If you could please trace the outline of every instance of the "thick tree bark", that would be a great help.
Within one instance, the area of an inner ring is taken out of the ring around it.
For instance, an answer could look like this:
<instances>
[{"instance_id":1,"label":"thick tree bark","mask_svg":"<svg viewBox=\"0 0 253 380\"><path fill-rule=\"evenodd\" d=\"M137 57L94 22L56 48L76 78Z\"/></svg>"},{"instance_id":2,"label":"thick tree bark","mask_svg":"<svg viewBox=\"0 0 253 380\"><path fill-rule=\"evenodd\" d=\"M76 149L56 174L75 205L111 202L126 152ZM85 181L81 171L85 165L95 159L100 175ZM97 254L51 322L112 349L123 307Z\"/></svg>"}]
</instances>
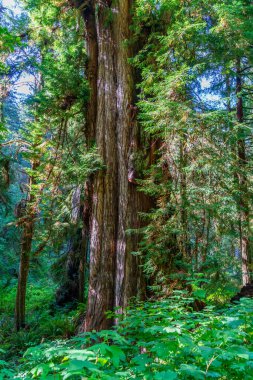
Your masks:
<instances>
[{"instance_id":1,"label":"thick tree bark","mask_svg":"<svg viewBox=\"0 0 253 380\"><path fill-rule=\"evenodd\" d=\"M86 114L85 130L86 146L88 150L95 143L96 133L97 107L97 90L98 68L98 43L97 38L95 1L89 1L87 2L75 3L75 6L81 7L86 29L86 48L88 57L88 61L86 69L90 90L89 100L87 105ZM83 223L82 236L82 251L83 255L81 257L79 269L79 301L84 302L84 288L90 253L90 236L92 209L93 187L94 178L90 175L85 184L85 198L82 216Z\"/></svg>"},{"instance_id":2,"label":"thick tree bark","mask_svg":"<svg viewBox=\"0 0 253 380\"><path fill-rule=\"evenodd\" d=\"M243 285L250 283L249 264L249 233L250 229L249 224L249 202L247 180L246 171L247 162L245 142L243 135L244 132L241 126L244 120L244 114L242 94L241 62L238 58L237 63L236 90L237 98L237 102L236 113L238 124L238 140L237 144L238 164L238 169L239 198L239 203L238 207L239 211L239 219L240 241L240 245L242 265L242 279Z\"/></svg>"},{"instance_id":3,"label":"thick tree bark","mask_svg":"<svg viewBox=\"0 0 253 380\"><path fill-rule=\"evenodd\" d=\"M90 245L90 274L88 303L84 329L88 330L109 328L113 321L106 318L106 311L112 310L115 306L124 307L132 296L136 295L140 286L140 280L137 258L130 253L136 250L138 242L138 235L129 236L126 230L140 227L140 221L137 212L143 210L144 205L143 198L137 191L137 186L129 181L128 174L129 157L132 149L137 150L140 144L138 133L138 126L135 120L134 108L134 81L132 69L128 62L131 52L129 47L125 42L130 36L129 26L131 21L130 16L131 0L105 1L92 0L84 2L75 2L83 14L87 32L86 38L88 58L88 77L91 90L86 123L87 140L91 141L94 136L98 151L104 162L106 169L95 175L92 186L92 208L90 216L85 219L89 221Z\"/></svg>"}]
</instances>

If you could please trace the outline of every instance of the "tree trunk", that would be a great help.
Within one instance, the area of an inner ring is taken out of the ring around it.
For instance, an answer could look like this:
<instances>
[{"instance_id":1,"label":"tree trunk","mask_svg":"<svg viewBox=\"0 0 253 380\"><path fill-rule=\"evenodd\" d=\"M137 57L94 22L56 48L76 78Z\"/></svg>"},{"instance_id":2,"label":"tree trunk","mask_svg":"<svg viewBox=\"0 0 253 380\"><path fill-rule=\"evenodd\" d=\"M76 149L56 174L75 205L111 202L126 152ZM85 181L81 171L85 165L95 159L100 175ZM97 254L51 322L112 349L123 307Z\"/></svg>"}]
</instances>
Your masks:
<instances>
[{"instance_id":1,"label":"tree trunk","mask_svg":"<svg viewBox=\"0 0 253 380\"><path fill-rule=\"evenodd\" d=\"M86 200L84 205L82 204L81 195L81 186L78 186L74 191L72 197L72 209L71 222L75 224L77 227L71 235L68 242L67 259L65 265L65 276L62 275L63 281L56 292L56 305L63 306L68 303L76 304L77 301L84 302L84 291L86 276L87 259L86 255L87 249L87 238L88 234L86 232L86 220L83 209L85 209L86 204L89 200L86 195L87 191L85 191ZM80 220L82 219L84 225L82 229L76 225ZM59 265L58 261L57 265Z\"/></svg>"},{"instance_id":2,"label":"tree trunk","mask_svg":"<svg viewBox=\"0 0 253 380\"><path fill-rule=\"evenodd\" d=\"M16 330L18 331L25 326L25 313L26 295L28 275L29 274L30 258L35 223L36 213L36 207L34 203L35 199L34 195L30 193L27 198L26 211L25 209L26 214L23 219L22 224L23 229L21 241L21 246L20 261L18 283L16 298L15 311L15 322ZM29 182L29 190L35 182L33 176L31 176ZM32 170L35 171L38 166L38 162L34 162L32 165Z\"/></svg>"},{"instance_id":3,"label":"tree trunk","mask_svg":"<svg viewBox=\"0 0 253 380\"><path fill-rule=\"evenodd\" d=\"M250 282L249 267L249 230L250 232L249 223L249 202L246 171L247 163L245 140L243 136L244 130L241 124L243 123L244 119L243 101L241 91L242 93L241 65L241 60L238 58L237 63L236 89L237 99L237 103L236 112L238 124L238 139L237 143L238 163L238 169L239 199L239 221L240 241L240 245L242 265L242 281L244 286Z\"/></svg>"},{"instance_id":4,"label":"tree trunk","mask_svg":"<svg viewBox=\"0 0 253 380\"><path fill-rule=\"evenodd\" d=\"M83 226L82 233L81 256L79 270L79 302L84 302L84 288L88 281L89 277L89 272L90 250L90 232L92 209L93 187L93 176L90 176L87 180L85 184L85 188L84 195L85 199L82 214Z\"/></svg>"},{"instance_id":5,"label":"tree trunk","mask_svg":"<svg viewBox=\"0 0 253 380\"><path fill-rule=\"evenodd\" d=\"M188 211L187 206L188 208L187 195L187 178L186 174L185 169L187 165L187 156L186 149L187 139L187 135L188 134L184 133L180 138L180 164L179 168L180 186L180 217L181 231L182 229L181 235L179 239L179 244L182 255L187 261L190 255L190 249L188 231Z\"/></svg>"},{"instance_id":6,"label":"tree trunk","mask_svg":"<svg viewBox=\"0 0 253 380\"><path fill-rule=\"evenodd\" d=\"M128 172L129 157L133 150L137 150L140 146L138 127L136 120L136 107L134 107L134 81L132 69L128 62L131 52L129 47L125 42L130 36L129 26L131 21L130 16L131 0L101 1L91 1L86 2L74 2L82 11L86 26L87 34L86 38L88 57L88 77L91 89L90 99L86 127L89 141L94 136L98 151L104 161L106 169L96 174L92 185L92 208L89 219L90 225L90 271L88 303L85 323L83 327L86 330L98 330L110 327L113 321L106 318L106 311L112 310L115 306L124 307L132 296L136 295L140 286L140 279L137 258L130 253L136 250L138 242L138 235L129 236L126 231L140 226L138 212L143 210L143 196L137 192L137 186L128 177Z\"/></svg>"},{"instance_id":7,"label":"tree trunk","mask_svg":"<svg viewBox=\"0 0 253 380\"><path fill-rule=\"evenodd\" d=\"M24 228L21 246L20 265L19 270L18 285L16 299L15 318L16 330L18 331L25 326L25 312L26 294L28 274L29 273L30 255L31 247L33 231L33 225L32 221L29 221L27 226Z\"/></svg>"}]
</instances>

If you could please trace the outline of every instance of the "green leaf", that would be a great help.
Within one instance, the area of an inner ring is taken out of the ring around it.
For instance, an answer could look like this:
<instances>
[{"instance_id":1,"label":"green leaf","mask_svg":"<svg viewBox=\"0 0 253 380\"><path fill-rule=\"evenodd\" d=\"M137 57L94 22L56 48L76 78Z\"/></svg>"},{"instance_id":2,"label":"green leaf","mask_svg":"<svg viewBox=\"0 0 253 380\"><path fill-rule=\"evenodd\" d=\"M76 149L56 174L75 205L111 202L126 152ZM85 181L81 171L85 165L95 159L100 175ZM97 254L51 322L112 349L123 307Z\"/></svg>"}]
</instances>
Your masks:
<instances>
[{"instance_id":1,"label":"green leaf","mask_svg":"<svg viewBox=\"0 0 253 380\"><path fill-rule=\"evenodd\" d=\"M124 361L126 358L124 353L121 348L118 347L114 345L112 346L108 346L108 349L112 355L112 361L115 368L119 367L120 361Z\"/></svg>"},{"instance_id":2,"label":"green leaf","mask_svg":"<svg viewBox=\"0 0 253 380\"><path fill-rule=\"evenodd\" d=\"M193 294L196 298L201 300L206 298L206 291L203 289L197 289L197 290L193 292Z\"/></svg>"},{"instance_id":3,"label":"green leaf","mask_svg":"<svg viewBox=\"0 0 253 380\"><path fill-rule=\"evenodd\" d=\"M173 380L177 379L177 373L173 371L169 370L167 371L163 371L155 374L155 375L154 379L157 380Z\"/></svg>"},{"instance_id":4,"label":"green leaf","mask_svg":"<svg viewBox=\"0 0 253 380\"><path fill-rule=\"evenodd\" d=\"M213 371L208 371L206 375L207 378L221 378L222 375L220 373Z\"/></svg>"},{"instance_id":5,"label":"green leaf","mask_svg":"<svg viewBox=\"0 0 253 380\"><path fill-rule=\"evenodd\" d=\"M180 367L180 372L181 372L186 375L189 375L195 379L205 379L205 372L199 369L195 366L194 365L182 364Z\"/></svg>"}]
</instances>

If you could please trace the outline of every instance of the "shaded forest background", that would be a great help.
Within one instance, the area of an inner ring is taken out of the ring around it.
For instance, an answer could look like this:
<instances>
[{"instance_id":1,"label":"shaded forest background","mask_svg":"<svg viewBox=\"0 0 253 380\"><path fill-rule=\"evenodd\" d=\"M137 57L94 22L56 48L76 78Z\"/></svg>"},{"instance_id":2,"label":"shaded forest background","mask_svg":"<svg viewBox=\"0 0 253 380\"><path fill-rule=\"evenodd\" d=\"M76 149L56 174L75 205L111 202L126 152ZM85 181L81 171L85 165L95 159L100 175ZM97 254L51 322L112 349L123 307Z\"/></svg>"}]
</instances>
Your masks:
<instances>
[{"instance_id":1,"label":"shaded forest background","mask_svg":"<svg viewBox=\"0 0 253 380\"><path fill-rule=\"evenodd\" d=\"M205 379L211 377L221 379L253 378L252 327L252 300L233 306L227 304L243 285L252 297L252 159L252 87L253 6L250 0L197 1L165 0L107 1L23 0L16 3L0 2L0 305L0 345L3 358L0 362L0 378L26 378L65 379L70 378ZM29 347L25 359L19 359Z\"/></svg>"}]
</instances>

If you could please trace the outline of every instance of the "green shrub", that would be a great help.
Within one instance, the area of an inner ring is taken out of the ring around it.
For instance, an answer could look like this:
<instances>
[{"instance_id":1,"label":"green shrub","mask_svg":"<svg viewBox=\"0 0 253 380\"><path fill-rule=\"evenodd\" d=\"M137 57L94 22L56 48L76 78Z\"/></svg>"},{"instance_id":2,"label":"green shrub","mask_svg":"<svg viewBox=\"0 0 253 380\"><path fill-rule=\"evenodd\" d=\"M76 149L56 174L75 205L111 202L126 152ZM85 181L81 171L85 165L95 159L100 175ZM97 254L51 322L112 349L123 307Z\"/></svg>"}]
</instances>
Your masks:
<instances>
[{"instance_id":1,"label":"green shrub","mask_svg":"<svg viewBox=\"0 0 253 380\"><path fill-rule=\"evenodd\" d=\"M83 334L66 341L61 340L43 344L28 349L24 357L24 362L19 373L15 379L124 379L172 379L231 379L235 380L240 379L251 380L253 372L253 345L252 341L253 313L253 299L242 299L240 303L223 309L217 309L213 306L208 306L201 312L194 312L190 306L193 301L185 292L177 291L171 298L154 302L138 303L132 308L128 309L125 316L121 316L118 326L113 330Z\"/></svg>"}]
</instances>

